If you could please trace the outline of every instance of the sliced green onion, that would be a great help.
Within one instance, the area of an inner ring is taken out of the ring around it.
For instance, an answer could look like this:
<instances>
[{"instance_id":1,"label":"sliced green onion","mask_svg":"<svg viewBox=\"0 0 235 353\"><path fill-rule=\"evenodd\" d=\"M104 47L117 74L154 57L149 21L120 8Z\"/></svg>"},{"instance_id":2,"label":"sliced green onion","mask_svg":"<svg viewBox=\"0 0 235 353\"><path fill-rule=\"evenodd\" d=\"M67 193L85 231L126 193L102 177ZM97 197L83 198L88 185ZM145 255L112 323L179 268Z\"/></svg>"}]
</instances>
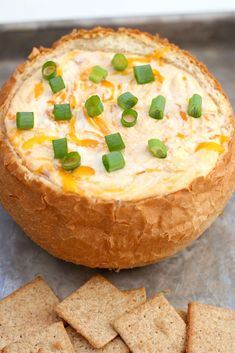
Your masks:
<instances>
[{"instance_id":1,"label":"sliced green onion","mask_svg":"<svg viewBox=\"0 0 235 353\"><path fill-rule=\"evenodd\" d=\"M114 151L102 156L102 161L105 168L107 172L111 172L124 168L125 164L125 161L123 156L121 152L119 151Z\"/></svg>"},{"instance_id":2,"label":"sliced green onion","mask_svg":"<svg viewBox=\"0 0 235 353\"><path fill-rule=\"evenodd\" d=\"M70 104L68 103L64 104L55 104L54 106L53 113L56 121L61 120L70 120L72 116L71 110L70 108Z\"/></svg>"},{"instance_id":3,"label":"sliced green onion","mask_svg":"<svg viewBox=\"0 0 235 353\"><path fill-rule=\"evenodd\" d=\"M115 133L105 136L105 140L107 145L110 152L115 151L119 151L125 148L125 145L122 138L120 133Z\"/></svg>"},{"instance_id":4,"label":"sliced green onion","mask_svg":"<svg viewBox=\"0 0 235 353\"><path fill-rule=\"evenodd\" d=\"M89 77L89 81L90 80L93 82L98 83L105 79L107 77L108 73L108 71L100 66L99 67L98 65L93 67Z\"/></svg>"},{"instance_id":5,"label":"sliced green onion","mask_svg":"<svg viewBox=\"0 0 235 353\"><path fill-rule=\"evenodd\" d=\"M32 112L17 112L16 117L16 125L18 129L32 129L34 126L34 113Z\"/></svg>"},{"instance_id":6,"label":"sliced green onion","mask_svg":"<svg viewBox=\"0 0 235 353\"><path fill-rule=\"evenodd\" d=\"M124 127L132 127L136 124L138 115L137 111L136 111L132 109L126 109L128 110L124 110L122 114L121 122Z\"/></svg>"},{"instance_id":7,"label":"sliced green onion","mask_svg":"<svg viewBox=\"0 0 235 353\"><path fill-rule=\"evenodd\" d=\"M150 64L148 64L144 65L134 66L134 75L138 84L144 84L149 83L155 80L155 78Z\"/></svg>"},{"instance_id":8,"label":"sliced green onion","mask_svg":"<svg viewBox=\"0 0 235 353\"><path fill-rule=\"evenodd\" d=\"M67 138L62 138L60 139L54 140L52 141L54 153L54 158L59 159L63 158L68 152Z\"/></svg>"},{"instance_id":9,"label":"sliced green onion","mask_svg":"<svg viewBox=\"0 0 235 353\"><path fill-rule=\"evenodd\" d=\"M149 111L149 116L155 119L163 119L165 106L166 100L162 95L160 95L152 99L151 105Z\"/></svg>"},{"instance_id":10,"label":"sliced green onion","mask_svg":"<svg viewBox=\"0 0 235 353\"><path fill-rule=\"evenodd\" d=\"M101 115L103 111L104 110L103 105L101 101L99 96L97 95L93 95L88 98L85 103L85 107L89 116L91 117L95 117Z\"/></svg>"},{"instance_id":11,"label":"sliced green onion","mask_svg":"<svg viewBox=\"0 0 235 353\"><path fill-rule=\"evenodd\" d=\"M126 69L128 65L128 61L126 57L124 57L126 56L120 53L116 53L118 54L115 54L111 62L113 67L114 67L114 69L118 71L122 71Z\"/></svg>"},{"instance_id":12,"label":"sliced green onion","mask_svg":"<svg viewBox=\"0 0 235 353\"><path fill-rule=\"evenodd\" d=\"M151 139L149 140L148 141L148 148L152 155L158 158L162 159L167 157L167 148L165 144L161 141L158 139Z\"/></svg>"},{"instance_id":13,"label":"sliced green onion","mask_svg":"<svg viewBox=\"0 0 235 353\"><path fill-rule=\"evenodd\" d=\"M127 109L131 108L137 104L138 100L138 98L129 92L125 92L118 97L117 102L120 108L121 107L123 109Z\"/></svg>"},{"instance_id":14,"label":"sliced green onion","mask_svg":"<svg viewBox=\"0 0 235 353\"><path fill-rule=\"evenodd\" d=\"M61 161L62 167L64 170L68 171L73 170L79 167L81 162L81 157L79 153L77 152L71 152L69 153L68 153L63 157Z\"/></svg>"},{"instance_id":15,"label":"sliced green onion","mask_svg":"<svg viewBox=\"0 0 235 353\"><path fill-rule=\"evenodd\" d=\"M65 85L62 77L61 76L57 76L50 79L49 80L49 84L53 93L56 93L64 89L65 87Z\"/></svg>"},{"instance_id":16,"label":"sliced green onion","mask_svg":"<svg viewBox=\"0 0 235 353\"><path fill-rule=\"evenodd\" d=\"M42 67L42 75L45 80L49 80L55 77L56 76L56 72L57 66L55 62L53 61L48 61L44 63Z\"/></svg>"},{"instance_id":17,"label":"sliced green onion","mask_svg":"<svg viewBox=\"0 0 235 353\"><path fill-rule=\"evenodd\" d=\"M202 114L202 97L200 95L196 94L194 94L189 100L188 109L187 114L188 112L188 115L193 117L196 118L200 118Z\"/></svg>"}]
</instances>

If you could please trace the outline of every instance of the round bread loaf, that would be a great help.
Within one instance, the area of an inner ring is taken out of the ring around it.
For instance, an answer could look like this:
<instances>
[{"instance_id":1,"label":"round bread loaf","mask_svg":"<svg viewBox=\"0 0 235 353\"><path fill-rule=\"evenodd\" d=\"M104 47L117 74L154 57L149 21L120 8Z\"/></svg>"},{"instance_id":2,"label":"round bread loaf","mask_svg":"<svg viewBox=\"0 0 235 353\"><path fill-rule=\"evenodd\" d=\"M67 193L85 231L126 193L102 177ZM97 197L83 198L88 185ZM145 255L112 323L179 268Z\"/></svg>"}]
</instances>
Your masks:
<instances>
[{"instance_id":1,"label":"round bread loaf","mask_svg":"<svg viewBox=\"0 0 235 353\"><path fill-rule=\"evenodd\" d=\"M204 66L188 53L157 37L135 30L121 29L114 31L110 29L97 28L89 31L85 30L74 31L56 42L51 49L34 48L27 61L18 67L15 73L3 86L0 96L0 199L2 204L30 238L50 253L62 259L91 267L120 269L142 266L159 261L181 250L204 232L223 209L234 188L235 180L234 121L231 105L217 82ZM132 107L136 113L125 112L127 123L137 113L137 119L134 126L128 127L122 124L121 119L124 109ZM50 79L42 75L42 66L52 60L56 68L50 67L52 75ZM116 53L122 54L115 64L113 58ZM55 151L55 140L63 144ZM71 157L70 152L76 152L75 160ZM92 96L99 96L91 101L87 100ZM129 96L119 97L129 91Z\"/></svg>"}]
</instances>

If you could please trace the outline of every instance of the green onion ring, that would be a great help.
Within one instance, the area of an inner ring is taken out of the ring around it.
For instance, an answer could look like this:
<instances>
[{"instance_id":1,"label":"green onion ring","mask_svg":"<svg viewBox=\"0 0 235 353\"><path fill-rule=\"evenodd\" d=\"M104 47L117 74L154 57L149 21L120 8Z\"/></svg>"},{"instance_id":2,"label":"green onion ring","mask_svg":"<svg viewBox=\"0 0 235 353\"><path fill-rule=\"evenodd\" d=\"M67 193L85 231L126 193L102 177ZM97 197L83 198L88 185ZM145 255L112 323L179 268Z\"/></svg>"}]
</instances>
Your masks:
<instances>
[{"instance_id":1,"label":"green onion ring","mask_svg":"<svg viewBox=\"0 0 235 353\"><path fill-rule=\"evenodd\" d=\"M55 77L56 75L57 66L55 62L53 61L47 61L47 62L43 64L42 69L42 75L45 80L49 80Z\"/></svg>"},{"instance_id":2,"label":"green onion ring","mask_svg":"<svg viewBox=\"0 0 235 353\"><path fill-rule=\"evenodd\" d=\"M127 109L123 111L122 115L121 122L124 127L132 127L136 124L138 115L137 111L136 111L133 109Z\"/></svg>"}]
</instances>

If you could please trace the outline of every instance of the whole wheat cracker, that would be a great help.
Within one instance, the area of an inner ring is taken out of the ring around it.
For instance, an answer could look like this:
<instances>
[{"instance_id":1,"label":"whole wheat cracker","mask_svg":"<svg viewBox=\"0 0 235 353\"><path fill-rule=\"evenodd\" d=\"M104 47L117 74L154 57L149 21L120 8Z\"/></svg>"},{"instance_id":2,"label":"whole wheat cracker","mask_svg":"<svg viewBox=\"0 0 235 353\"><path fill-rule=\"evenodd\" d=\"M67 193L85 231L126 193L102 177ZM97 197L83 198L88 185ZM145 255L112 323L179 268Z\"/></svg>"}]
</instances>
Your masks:
<instances>
[{"instance_id":1,"label":"whole wheat cracker","mask_svg":"<svg viewBox=\"0 0 235 353\"><path fill-rule=\"evenodd\" d=\"M92 347L89 342L78 333L72 328L71 327L67 327L66 329L72 343L74 347L76 353L124 353L128 353L130 352L128 348L125 344L121 339L121 338L117 337L102 348L98 349Z\"/></svg>"},{"instance_id":2,"label":"whole wheat cracker","mask_svg":"<svg viewBox=\"0 0 235 353\"><path fill-rule=\"evenodd\" d=\"M125 291L123 293L128 296L129 299L128 310L129 311L138 306L146 302L146 291L144 287L139 288Z\"/></svg>"},{"instance_id":3,"label":"whole wheat cracker","mask_svg":"<svg viewBox=\"0 0 235 353\"><path fill-rule=\"evenodd\" d=\"M114 322L113 326L130 349L132 353L185 353L186 324L181 318L172 306L168 302L163 295L158 295L130 312L125 314L116 320Z\"/></svg>"},{"instance_id":4,"label":"whole wheat cracker","mask_svg":"<svg viewBox=\"0 0 235 353\"><path fill-rule=\"evenodd\" d=\"M0 349L1 349L13 341L16 341L27 336L35 333L53 323L59 320L54 310L60 301L58 299L51 289L41 277L37 277L37 278L17 290L0 301Z\"/></svg>"},{"instance_id":5,"label":"whole wheat cracker","mask_svg":"<svg viewBox=\"0 0 235 353\"><path fill-rule=\"evenodd\" d=\"M218 307L193 302L188 305L188 321L187 344L187 353L235 353L235 311Z\"/></svg>"},{"instance_id":6,"label":"whole wheat cracker","mask_svg":"<svg viewBox=\"0 0 235 353\"><path fill-rule=\"evenodd\" d=\"M76 353L71 342L62 322L58 322L49 326L43 330L34 335L28 337L17 342L12 343L3 349L1 353Z\"/></svg>"},{"instance_id":7,"label":"whole wheat cracker","mask_svg":"<svg viewBox=\"0 0 235 353\"><path fill-rule=\"evenodd\" d=\"M92 347L89 342L85 339L71 327L69 327L66 329L73 344L75 349L76 353L84 353L82 352L91 353L95 352L104 353L128 353L129 351L128 347L125 344L119 337L116 338L102 348L98 349ZM143 303L146 301L146 292L144 287L125 291L123 293L128 296L129 299L128 310L130 310L134 307Z\"/></svg>"},{"instance_id":8,"label":"whole wheat cracker","mask_svg":"<svg viewBox=\"0 0 235 353\"><path fill-rule=\"evenodd\" d=\"M187 325L187 312L183 310L179 309L175 309L180 316L184 321Z\"/></svg>"},{"instance_id":9,"label":"whole wheat cracker","mask_svg":"<svg viewBox=\"0 0 235 353\"><path fill-rule=\"evenodd\" d=\"M117 332L113 328L111 324L115 319L133 307L134 303L129 297L114 286L102 276L99 275L92 278L58 305L56 310L59 316L69 323L73 328L89 341L90 344L95 348L101 348L103 347L117 336Z\"/></svg>"}]
</instances>

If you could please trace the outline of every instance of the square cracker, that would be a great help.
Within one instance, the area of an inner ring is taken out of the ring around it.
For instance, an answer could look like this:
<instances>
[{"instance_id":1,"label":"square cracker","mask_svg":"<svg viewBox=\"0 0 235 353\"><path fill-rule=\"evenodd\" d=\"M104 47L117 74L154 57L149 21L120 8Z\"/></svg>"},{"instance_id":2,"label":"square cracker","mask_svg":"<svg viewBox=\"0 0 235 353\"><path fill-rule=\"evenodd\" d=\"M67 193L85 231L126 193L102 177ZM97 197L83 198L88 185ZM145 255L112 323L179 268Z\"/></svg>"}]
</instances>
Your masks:
<instances>
[{"instance_id":1,"label":"square cracker","mask_svg":"<svg viewBox=\"0 0 235 353\"><path fill-rule=\"evenodd\" d=\"M113 328L111 324L114 320L129 310L130 301L129 297L114 286L103 277L98 275L92 278L76 291L68 297L57 306L57 312L59 316L69 323L75 330L88 340L91 345L95 348L101 348L111 341L117 336L117 332Z\"/></svg>"},{"instance_id":2,"label":"square cracker","mask_svg":"<svg viewBox=\"0 0 235 353\"><path fill-rule=\"evenodd\" d=\"M113 340L106 345L102 348L98 349L92 347L89 342L85 339L73 329L70 327L66 328L66 329L70 339L74 347L76 353L124 353L128 353L130 352L128 348L122 340L118 337Z\"/></svg>"},{"instance_id":3,"label":"square cracker","mask_svg":"<svg viewBox=\"0 0 235 353\"><path fill-rule=\"evenodd\" d=\"M184 321L187 325L187 312L183 310L179 309L175 309L180 316Z\"/></svg>"},{"instance_id":4,"label":"square cracker","mask_svg":"<svg viewBox=\"0 0 235 353\"><path fill-rule=\"evenodd\" d=\"M58 322L49 326L40 332L35 335L29 336L25 339L21 339L20 341L12 343L3 349L1 353L76 353L74 349L67 333L62 322Z\"/></svg>"},{"instance_id":5,"label":"square cracker","mask_svg":"<svg viewBox=\"0 0 235 353\"><path fill-rule=\"evenodd\" d=\"M17 341L21 338L27 337L28 335L33 334L53 323L59 320L55 312L55 307L60 303L58 299L50 288L42 278L39 277L17 290L7 297L0 301L0 350L12 341Z\"/></svg>"},{"instance_id":6,"label":"square cracker","mask_svg":"<svg viewBox=\"0 0 235 353\"><path fill-rule=\"evenodd\" d=\"M137 307L142 304L146 302L146 291L144 287L140 288L139 288L131 290L124 291L125 295L127 295L129 299L128 306L128 311L132 310L133 308Z\"/></svg>"},{"instance_id":7,"label":"square cracker","mask_svg":"<svg viewBox=\"0 0 235 353\"><path fill-rule=\"evenodd\" d=\"M218 307L197 303L189 303L188 312L188 322L187 345L187 353L205 353L209 352L218 353L224 352L225 353L235 353L235 311Z\"/></svg>"},{"instance_id":8,"label":"square cracker","mask_svg":"<svg viewBox=\"0 0 235 353\"><path fill-rule=\"evenodd\" d=\"M185 353L186 324L181 318L172 306L168 302L163 295L158 295L130 312L125 314L116 320L114 322L113 326L130 349L132 353Z\"/></svg>"}]
</instances>

